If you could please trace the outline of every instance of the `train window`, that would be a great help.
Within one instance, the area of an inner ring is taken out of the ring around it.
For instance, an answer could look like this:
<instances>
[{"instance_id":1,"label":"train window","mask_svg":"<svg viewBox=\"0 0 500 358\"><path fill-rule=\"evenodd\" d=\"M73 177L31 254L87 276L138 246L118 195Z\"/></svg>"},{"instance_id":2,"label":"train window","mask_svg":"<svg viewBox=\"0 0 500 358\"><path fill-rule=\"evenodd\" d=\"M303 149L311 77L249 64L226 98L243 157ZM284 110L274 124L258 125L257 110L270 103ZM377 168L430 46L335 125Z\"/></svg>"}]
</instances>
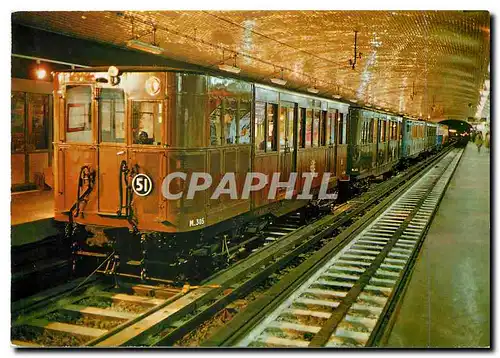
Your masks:
<instances>
[{"instance_id":1,"label":"train window","mask_svg":"<svg viewBox=\"0 0 500 358\"><path fill-rule=\"evenodd\" d=\"M380 142L385 142L386 140L386 121L384 120L379 120L379 122L378 124L380 128L379 130L380 134Z\"/></svg>"},{"instance_id":2,"label":"train window","mask_svg":"<svg viewBox=\"0 0 500 358\"><path fill-rule=\"evenodd\" d=\"M280 109L279 124L279 133L280 149L284 151L286 140L287 142L286 130L286 126L287 108L285 107L281 107Z\"/></svg>"},{"instance_id":3,"label":"train window","mask_svg":"<svg viewBox=\"0 0 500 358\"><path fill-rule=\"evenodd\" d=\"M298 129L298 134L299 138L298 139L300 149L305 147L305 142L306 122L306 109L304 108L300 108L299 112Z\"/></svg>"},{"instance_id":4,"label":"train window","mask_svg":"<svg viewBox=\"0 0 500 358\"><path fill-rule=\"evenodd\" d=\"M106 88L101 90L99 101L100 141L102 142L123 143L125 142L125 110L124 93L122 89L110 89Z\"/></svg>"},{"instance_id":5,"label":"train window","mask_svg":"<svg viewBox=\"0 0 500 358\"><path fill-rule=\"evenodd\" d=\"M133 144L142 144L151 145L155 144L157 145L161 144L162 107L162 103L157 101L132 101L132 122Z\"/></svg>"},{"instance_id":6,"label":"train window","mask_svg":"<svg viewBox=\"0 0 500 358\"><path fill-rule=\"evenodd\" d=\"M345 125L344 120L344 114L342 113L341 112L338 118L338 129L339 137L338 135L339 141L338 145L339 144L344 144L346 143L346 139L345 137L346 133L344 125Z\"/></svg>"},{"instance_id":7,"label":"train window","mask_svg":"<svg viewBox=\"0 0 500 358\"><path fill-rule=\"evenodd\" d=\"M312 109L307 109L306 112L306 119L305 138L305 147L308 148L312 147L312 141L313 139L312 134L313 130L312 125L313 127L312 121L313 123L313 113Z\"/></svg>"},{"instance_id":8,"label":"train window","mask_svg":"<svg viewBox=\"0 0 500 358\"><path fill-rule=\"evenodd\" d=\"M277 113L277 104L267 104L267 122L268 126L267 137L267 147L266 151L277 151Z\"/></svg>"},{"instance_id":9,"label":"train window","mask_svg":"<svg viewBox=\"0 0 500 358\"><path fill-rule=\"evenodd\" d=\"M366 120L363 119L359 119L358 124L358 128L359 126L361 127L360 130L361 133L360 144L364 144L365 142L366 123ZM340 124L339 122L339 126L340 128Z\"/></svg>"},{"instance_id":10,"label":"train window","mask_svg":"<svg viewBox=\"0 0 500 358\"><path fill-rule=\"evenodd\" d=\"M25 148L25 105L26 93L22 92L12 92L11 97L11 152L23 152Z\"/></svg>"},{"instance_id":11,"label":"train window","mask_svg":"<svg viewBox=\"0 0 500 358\"><path fill-rule=\"evenodd\" d=\"M225 140L224 144L236 144L237 134L238 132L236 127L237 123L236 116L238 108L238 100L234 98L230 98L226 97L223 104L223 112L224 136Z\"/></svg>"},{"instance_id":12,"label":"train window","mask_svg":"<svg viewBox=\"0 0 500 358\"><path fill-rule=\"evenodd\" d=\"M329 124L326 122L329 122L329 117L327 117L327 112L322 110L321 114L320 133L320 146L324 146L328 144L327 137L326 133L330 133L329 128Z\"/></svg>"},{"instance_id":13,"label":"train window","mask_svg":"<svg viewBox=\"0 0 500 358\"><path fill-rule=\"evenodd\" d=\"M319 146L320 144L319 140L320 138L319 134L320 128L320 110L314 110L313 132L313 146Z\"/></svg>"},{"instance_id":14,"label":"train window","mask_svg":"<svg viewBox=\"0 0 500 358\"><path fill-rule=\"evenodd\" d=\"M293 141L294 141L293 135L294 117L294 108L290 106L292 104L288 104L290 105L281 107L280 114L280 150L284 150L285 147L294 149Z\"/></svg>"},{"instance_id":15,"label":"train window","mask_svg":"<svg viewBox=\"0 0 500 358\"><path fill-rule=\"evenodd\" d=\"M91 111L91 103L92 91L90 86L68 86L66 89L66 140L70 142L92 143Z\"/></svg>"},{"instance_id":16,"label":"train window","mask_svg":"<svg viewBox=\"0 0 500 358\"><path fill-rule=\"evenodd\" d=\"M292 148L292 151L295 150L296 145L294 143L294 125L295 109L292 107L288 107L287 110L287 114L288 118L287 123L287 134L286 132L288 142L288 146Z\"/></svg>"},{"instance_id":17,"label":"train window","mask_svg":"<svg viewBox=\"0 0 500 358\"><path fill-rule=\"evenodd\" d=\"M256 102L255 105L255 145L256 151L264 151L266 147L265 142L265 135L266 131L265 120L265 108L266 104L263 102Z\"/></svg>"},{"instance_id":18,"label":"train window","mask_svg":"<svg viewBox=\"0 0 500 358\"><path fill-rule=\"evenodd\" d=\"M251 135L250 131L251 119L251 101L243 99L239 101L239 117L238 115L239 123L239 138L238 143L243 144L251 144Z\"/></svg>"},{"instance_id":19,"label":"train window","mask_svg":"<svg viewBox=\"0 0 500 358\"><path fill-rule=\"evenodd\" d=\"M219 146L221 142L221 138L222 134L221 129L221 121L220 121L222 110L222 100L216 97L209 97L209 108L210 112L209 116L210 128L210 145L215 146Z\"/></svg>"},{"instance_id":20,"label":"train window","mask_svg":"<svg viewBox=\"0 0 500 358\"><path fill-rule=\"evenodd\" d=\"M370 121L370 138L369 136L370 143L377 143L378 131L378 123L377 119L373 118Z\"/></svg>"},{"instance_id":21,"label":"train window","mask_svg":"<svg viewBox=\"0 0 500 358\"><path fill-rule=\"evenodd\" d=\"M338 114L338 110L335 110L335 112L331 111L328 113L329 117L328 124L329 122L329 134L330 132L329 139L329 144L334 145L335 143L335 124L337 120Z\"/></svg>"}]
</instances>

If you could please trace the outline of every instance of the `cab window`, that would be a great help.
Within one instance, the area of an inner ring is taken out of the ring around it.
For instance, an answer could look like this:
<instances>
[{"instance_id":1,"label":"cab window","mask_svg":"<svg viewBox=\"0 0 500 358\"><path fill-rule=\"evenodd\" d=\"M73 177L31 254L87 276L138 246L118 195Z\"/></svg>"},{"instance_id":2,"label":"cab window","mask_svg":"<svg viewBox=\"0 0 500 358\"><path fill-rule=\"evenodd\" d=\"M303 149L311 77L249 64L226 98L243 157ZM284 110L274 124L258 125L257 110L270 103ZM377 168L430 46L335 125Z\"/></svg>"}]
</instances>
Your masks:
<instances>
[{"instance_id":1,"label":"cab window","mask_svg":"<svg viewBox=\"0 0 500 358\"><path fill-rule=\"evenodd\" d=\"M68 86L66 90L66 138L67 142L92 143L91 111L91 103L92 91L90 86Z\"/></svg>"},{"instance_id":2,"label":"cab window","mask_svg":"<svg viewBox=\"0 0 500 358\"><path fill-rule=\"evenodd\" d=\"M161 126L163 121L162 118L162 103L157 101L132 101L132 126L133 144L153 145L157 145L161 144Z\"/></svg>"},{"instance_id":3,"label":"cab window","mask_svg":"<svg viewBox=\"0 0 500 358\"><path fill-rule=\"evenodd\" d=\"M100 142L125 143L125 108L124 93L122 89L108 89L106 88L101 90L99 101L100 136Z\"/></svg>"}]
</instances>

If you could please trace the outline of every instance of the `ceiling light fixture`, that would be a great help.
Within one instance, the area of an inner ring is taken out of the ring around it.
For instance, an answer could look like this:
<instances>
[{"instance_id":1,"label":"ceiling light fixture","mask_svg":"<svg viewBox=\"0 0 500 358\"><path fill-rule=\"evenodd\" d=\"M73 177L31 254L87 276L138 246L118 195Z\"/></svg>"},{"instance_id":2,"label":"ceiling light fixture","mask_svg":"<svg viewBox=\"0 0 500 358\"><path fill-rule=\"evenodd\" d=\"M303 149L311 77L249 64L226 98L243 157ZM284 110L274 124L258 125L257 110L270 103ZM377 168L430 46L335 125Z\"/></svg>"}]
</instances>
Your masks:
<instances>
[{"instance_id":1,"label":"ceiling light fixture","mask_svg":"<svg viewBox=\"0 0 500 358\"><path fill-rule=\"evenodd\" d=\"M319 91L316 87L309 87L311 88L307 88L307 90L308 92L316 94L320 92Z\"/></svg>"},{"instance_id":2,"label":"ceiling light fixture","mask_svg":"<svg viewBox=\"0 0 500 358\"><path fill-rule=\"evenodd\" d=\"M127 41L127 47L138 50L158 55L166 51L162 48L153 44L152 44L135 39L134 39Z\"/></svg>"},{"instance_id":3,"label":"ceiling light fixture","mask_svg":"<svg viewBox=\"0 0 500 358\"><path fill-rule=\"evenodd\" d=\"M375 108L380 110L381 108L382 107L378 106Z\"/></svg>"},{"instance_id":4,"label":"ceiling light fixture","mask_svg":"<svg viewBox=\"0 0 500 358\"><path fill-rule=\"evenodd\" d=\"M337 99L341 99L342 98L341 95L337 94L332 96L334 97L333 98Z\"/></svg>"},{"instance_id":5,"label":"ceiling light fixture","mask_svg":"<svg viewBox=\"0 0 500 358\"><path fill-rule=\"evenodd\" d=\"M221 62L218 66L220 70L232 73L239 74L241 70L236 64L236 60L237 54L234 54L234 56L230 56L230 57L226 59L224 53L224 49L223 51L223 57ZM224 62L227 61L225 60L233 58L234 60L234 65L229 65Z\"/></svg>"},{"instance_id":6,"label":"ceiling light fixture","mask_svg":"<svg viewBox=\"0 0 500 358\"><path fill-rule=\"evenodd\" d=\"M358 102L357 99L351 99L350 101L354 103L357 103Z\"/></svg>"},{"instance_id":7,"label":"ceiling light fixture","mask_svg":"<svg viewBox=\"0 0 500 358\"><path fill-rule=\"evenodd\" d=\"M368 103L366 103L365 106L367 107L371 107L372 105Z\"/></svg>"},{"instance_id":8,"label":"ceiling light fixture","mask_svg":"<svg viewBox=\"0 0 500 358\"><path fill-rule=\"evenodd\" d=\"M241 69L235 66L233 66L229 65L222 63L218 66L220 70L237 74L240 73Z\"/></svg>"},{"instance_id":9,"label":"ceiling light fixture","mask_svg":"<svg viewBox=\"0 0 500 358\"><path fill-rule=\"evenodd\" d=\"M153 26L152 30L153 38L152 43L145 42L138 39L139 36L134 35L133 18L132 21L132 33L135 38L130 40L126 43L127 47L138 50L158 55L166 51L156 43L156 27Z\"/></svg>"},{"instance_id":10,"label":"ceiling light fixture","mask_svg":"<svg viewBox=\"0 0 500 358\"><path fill-rule=\"evenodd\" d=\"M284 73L283 67L280 72L281 72L281 74L279 78L270 78L270 81L275 84L285 86L287 82L283 77L283 71Z\"/></svg>"}]
</instances>

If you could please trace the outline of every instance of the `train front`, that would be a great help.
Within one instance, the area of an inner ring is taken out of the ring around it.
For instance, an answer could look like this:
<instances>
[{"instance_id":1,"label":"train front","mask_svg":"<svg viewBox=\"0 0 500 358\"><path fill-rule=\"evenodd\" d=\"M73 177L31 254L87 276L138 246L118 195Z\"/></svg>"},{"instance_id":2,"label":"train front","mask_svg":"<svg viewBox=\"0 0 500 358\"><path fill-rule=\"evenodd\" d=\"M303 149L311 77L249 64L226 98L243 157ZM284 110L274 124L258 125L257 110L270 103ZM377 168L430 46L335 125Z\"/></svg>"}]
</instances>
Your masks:
<instances>
[{"instance_id":1,"label":"train front","mask_svg":"<svg viewBox=\"0 0 500 358\"><path fill-rule=\"evenodd\" d=\"M234 110L234 121L249 122L251 103L251 86L234 84L230 81L216 80L202 74L159 68L112 68L85 69L59 72L55 74L54 109L54 131L55 219L68 223L66 233L73 242L75 261L85 258L103 266L101 271L115 273L119 270L124 275L145 277L153 271L165 271L165 263L172 265L182 264L196 242L188 233L223 220L225 216L234 216L249 210L249 200L234 200L230 205L214 201L210 218L207 207L209 190L196 192L192 200L183 200L186 182L177 178L168 183L168 192L174 196L167 199L161 185L169 173L182 172L189 176L194 172L223 172L221 155L239 158L231 163L239 185L250 164L250 134L231 133L231 117L226 128L214 127L207 117L225 107ZM227 151L221 137L232 134L234 140L242 144ZM209 85L213 93L220 92L226 97L208 97ZM219 143L210 150L205 150L211 139ZM220 210L212 210L221 204Z\"/></svg>"}]
</instances>

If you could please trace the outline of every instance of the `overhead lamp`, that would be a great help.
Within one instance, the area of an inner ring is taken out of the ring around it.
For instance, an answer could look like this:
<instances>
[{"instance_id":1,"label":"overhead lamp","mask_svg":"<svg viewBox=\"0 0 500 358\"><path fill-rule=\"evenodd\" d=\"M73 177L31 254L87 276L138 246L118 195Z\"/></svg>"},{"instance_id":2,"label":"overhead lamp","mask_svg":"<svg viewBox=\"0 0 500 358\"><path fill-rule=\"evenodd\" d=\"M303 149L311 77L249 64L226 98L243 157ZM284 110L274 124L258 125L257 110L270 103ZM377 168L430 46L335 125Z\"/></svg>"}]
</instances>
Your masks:
<instances>
[{"instance_id":1,"label":"overhead lamp","mask_svg":"<svg viewBox=\"0 0 500 358\"><path fill-rule=\"evenodd\" d=\"M160 54L166 51L162 48L153 44L152 44L135 39L134 39L127 41L127 47L138 50L154 54Z\"/></svg>"},{"instance_id":2,"label":"overhead lamp","mask_svg":"<svg viewBox=\"0 0 500 358\"><path fill-rule=\"evenodd\" d=\"M379 106L377 106L376 109L380 109L378 110L383 109Z\"/></svg>"},{"instance_id":3,"label":"overhead lamp","mask_svg":"<svg viewBox=\"0 0 500 358\"><path fill-rule=\"evenodd\" d=\"M283 79L277 78L271 78L270 81L275 84L284 86L285 84L286 86L287 81Z\"/></svg>"},{"instance_id":4,"label":"overhead lamp","mask_svg":"<svg viewBox=\"0 0 500 358\"><path fill-rule=\"evenodd\" d=\"M228 72L237 74L240 73L241 69L236 65L236 60L237 54L235 53L233 57L234 61L234 63L233 65L229 65L225 63L226 59L224 55L224 49L223 52L223 57L221 62L218 66L218 67L220 70ZM230 59L231 57L227 58Z\"/></svg>"},{"instance_id":5,"label":"overhead lamp","mask_svg":"<svg viewBox=\"0 0 500 358\"><path fill-rule=\"evenodd\" d=\"M307 90L308 92L316 94L320 92L319 91L316 87L309 87L311 88L307 88Z\"/></svg>"},{"instance_id":6,"label":"overhead lamp","mask_svg":"<svg viewBox=\"0 0 500 358\"><path fill-rule=\"evenodd\" d=\"M286 85L287 81L283 79L283 69L281 69L281 74L280 78L270 78L270 81L275 84L283 86Z\"/></svg>"},{"instance_id":7,"label":"overhead lamp","mask_svg":"<svg viewBox=\"0 0 500 358\"><path fill-rule=\"evenodd\" d=\"M365 106L367 107L371 107L372 105L368 103L366 103Z\"/></svg>"},{"instance_id":8,"label":"overhead lamp","mask_svg":"<svg viewBox=\"0 0 500 358\"><path fill-rule=\"evenodd\" d=\"M223 63L222 63L218 66L220 70L237 74L240 73L241 69L235 66L233 66Z\"/></svg>"},{"instance_id":9,"label":"overhead lamp","mask_svg":"<svg viewBox=\"0 0 500 358\"><path fill-rule=\"evenodd\" d=\"M357 103L357 99L351 99L350 101L353 103Z\"/></svg>"},{"instance_id":10,"label":"overhead lamp","mask_svg":"<svg viewBox=\"0 0 500 358\"><path fill-rule=\"evenodd\" d=\"M341 99L342 98L341 95L337 94L332 96L334 97L333 98L337 99Z\"/></svg>"},{"instance_id":11,"label":"overhead lamp","mask_svg":"<svg viewBox=\"0 0 500 358\"><path fill-rule=\"evenodd\" d=\"M39 65L41 64L40 60L36 60L37 64L36 71L35 71L37 79L41 80L45 78L47 74L46 70L42 67Z\"/></svg>"}]
</instances>

